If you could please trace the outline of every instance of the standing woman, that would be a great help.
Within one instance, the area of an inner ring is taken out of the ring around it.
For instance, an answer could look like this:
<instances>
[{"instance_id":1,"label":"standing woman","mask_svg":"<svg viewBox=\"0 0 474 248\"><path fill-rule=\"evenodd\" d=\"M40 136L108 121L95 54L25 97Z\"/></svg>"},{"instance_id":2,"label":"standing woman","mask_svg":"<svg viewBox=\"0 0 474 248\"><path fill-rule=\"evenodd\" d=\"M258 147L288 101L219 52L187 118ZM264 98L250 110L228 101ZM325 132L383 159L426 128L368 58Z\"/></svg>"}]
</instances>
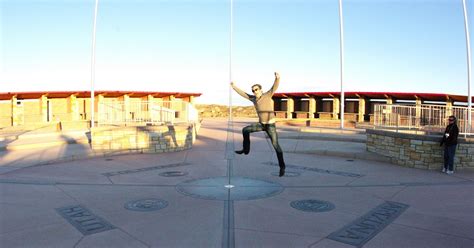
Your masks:
<instances>
[{"instance_id":1,"label":"standing woman","mask_svg":"<svg viewBox=\"0 0 474 248\"><path fill-rule=\"evenodd\" d=\"M448 119L449 123L446 128L440 145L445 145L444 150L444 166L442 170L442 172L446 172L448 174L453 174L454 172L454 159L459 131L459 129L456 123L456 117L450 115Z\"/></svg>"}]
</instances>

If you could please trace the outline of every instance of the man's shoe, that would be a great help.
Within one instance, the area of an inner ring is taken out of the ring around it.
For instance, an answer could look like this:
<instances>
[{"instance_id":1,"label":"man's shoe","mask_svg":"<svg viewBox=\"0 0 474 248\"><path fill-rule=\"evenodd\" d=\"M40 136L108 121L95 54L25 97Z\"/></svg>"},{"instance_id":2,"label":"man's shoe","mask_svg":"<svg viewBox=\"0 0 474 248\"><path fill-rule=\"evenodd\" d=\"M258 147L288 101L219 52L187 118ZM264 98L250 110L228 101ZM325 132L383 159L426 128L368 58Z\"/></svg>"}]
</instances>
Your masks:
<instances>
[{"instance_id":1,"label":"man's shoe","mask_svg":"<svg viewBox=\"0 0 474 248\"><path fill-rule=\"evenodd\" d=\"M285 173L285 168L280 168L279 175L279 177L283 177Z\"/></svg>"},{"instance_id":2,"label":"man's shoe","mask_svg":"<svg viewBox=\"0 0 474 248\"><path fill-rule=\"evenodd\" d=\"M447 171L446 168L443 168L442 171L444 173L448 172Z\"/></svg>"},{"instance_id":3,"label":"man's shoe","mask_svg":"<svg viewBox=\"0 0 474 248\"><path fill-rule=\"evenodd\" d=\"M455 172L450 170L449 170L445 173L449 174L453 174Z\"/></svg>"},{"instance_id":4,"label":"man's shoe","mask_svg":"<svg viewBox=\"0 0 474 248\"><path fill-rule=\"evenodd\" d=\"M285 173L285 167L286 169L285 163L283 157L283 153L281 152L277 152L278 164L280 169L279 176L282 177Z\"/></svg>"},{"instance_id":5,"label":"man's shoe","mask_svg":"<svg viewBox=\"0 0 474 248\"><path fill-rule=\"evenodd\" d=\"M243 154L248 155L249 152L247 152L249 151L239 150L234 152L238 154Z\"/></svg>"}]
</instances>

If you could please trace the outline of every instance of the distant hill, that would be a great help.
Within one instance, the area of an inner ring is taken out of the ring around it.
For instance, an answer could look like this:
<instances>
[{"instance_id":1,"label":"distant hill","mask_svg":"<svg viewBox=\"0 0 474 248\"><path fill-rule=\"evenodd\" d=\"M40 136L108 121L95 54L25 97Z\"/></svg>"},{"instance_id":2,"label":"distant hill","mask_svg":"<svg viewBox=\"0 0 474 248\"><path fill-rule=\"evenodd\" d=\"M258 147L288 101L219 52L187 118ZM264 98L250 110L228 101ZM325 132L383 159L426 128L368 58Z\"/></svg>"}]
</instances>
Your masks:
<instances>
[{"instance_id":1,"label":"distant hill","mask_svg":"<svg viewBox=\"0 0 474 248\"><path fill-rule=\"evenodd\" d=\"M224 105L210 104L197 104L195 105L199 113L200 118L219 117L228 117L229 111L229 110L228 106ZM257 117L257 115L254 106L233 106L232 108L233 116L236 117Z\"/></svg>"}]
</instances>

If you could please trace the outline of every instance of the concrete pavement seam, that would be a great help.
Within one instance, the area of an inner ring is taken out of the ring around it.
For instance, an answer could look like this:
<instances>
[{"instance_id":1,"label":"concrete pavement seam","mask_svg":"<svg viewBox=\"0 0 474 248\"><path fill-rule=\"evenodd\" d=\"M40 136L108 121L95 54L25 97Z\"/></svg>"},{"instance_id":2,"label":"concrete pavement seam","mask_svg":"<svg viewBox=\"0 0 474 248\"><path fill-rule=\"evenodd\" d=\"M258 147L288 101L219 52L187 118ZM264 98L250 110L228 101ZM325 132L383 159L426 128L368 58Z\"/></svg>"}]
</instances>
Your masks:
<instances>
[{"instance_id":1,"label":"concrete pavement seam","mask_svg":"<svg viewBox=\"0 0 474 248\"><path fill-rule=\"evenodd\" d=\"M85 154L77 155L70 155L49 160L44 160L38 163L30 164L22 168L24 168L45 165L61 163L68 162L85 159L106 156L128 155L131 154L142 154L138 151L134 152L126 151L111 152L109 153L93 151ZM340 157L360 159L372 161L383 162L390 162L383 158L379 156L375 157L369 156L365 154L360 154L347 152L335 151L322 150L304 151L296 151L299 144L299 140L298 139L295 145L294 151L286 151L292 153L311 154L327 156L331 156ZM17 160L6 165L12 164L18 162ZM7 174L11 172L0 173L0 175ZM187 151L185 161L187 160L187 155L189 151Z\"/></svg>"},{"instance_id":2,"label":"concrete pavement seam","mask_svg":"<svg viewBox=\"0 0 474 248\"><path fill-rule=\"evenodd\" d=\"M121 231L129 236L133 239L139 242L148 247L152 247L151 245L146 243L146 242L139 239L135 237L126 231L119 227L115 226L116 228L117 229Z\"/></svg>"},{"instance_id":3,"label":"concrete pavement seam","mask_svg":"<svg viewBox=\"0 0 474 248\"><path fill-rule=\"evenodd\" d=\"M389 199L394 200L396 196L400 194L401 192L406 191L404 190L408 188L408 186L406 186L404 187L394 194L393 193L392 198Z\"/></svg>"},{"instance_id":4,"label":"concrete pavement seam","mask_svg":"<svg viewBox=\"0 0 474 248\"><path fill-rule=\"evenodd\" d=\"M314 185L304 186L306 185L298 186L284 186L284 188L348 188L353 188L376 187L395 187L404 186L409 187L432 186L444 186L461 185L465 184L470 185L474 185L474 182L465 180L466 181L452 182L428 183L421 183L414 185L407 185L403 183L381 184L354 185ZM30 182L24 181L20 181L13 179L0 179L0 184L18 184L33 185L44 186L59 185L82 186L94 186L135 187L176 187L176 185L145 184L125 184L85 183L61 182L40 182L36 181ZM213 186L199 186L202 187L215 187Z\"/></svg>"},{"instance_id":5,"label":"concrete pavement seam","mask_svg":"<svg viewBox=\"0 0 474 248\"><path fill-rule=\"evenodd\" d=\"M170 185L148 184L108 184L102 183L104 184L96 183L80 183L58 182L47 182L29 181L31 182L25 181L20 181L13 179L3 180L5 179L0 179L0 184L19 184L26 185L47 186L56 185L77 186L110 186L131 187L176 187L176 185Z\"/></svg>"},{"instance_id":6,"label":"concrete pavement seam","mask_svg":"<svg viewBox=\"0 0 474 248\"><path fill-rule=\"evenodd\" d=\"M61 185L55 184L53 186L60 190L64 194L70 198L76 202L74 203L79 203L77 204L81 203L75 198L68 193L63 189L60 187L59 186Z\"/></svg>"},{"instance_id":7,"label":"concrete pavement seam","mask_svg":"<svg viewBox=\"0 0 474 248\"><path fill-rule=\"evenodd\" d=\"M405 186L398 191L393 194L390 198L390 200L393 200L396 196L409 187L410 186Z\"/></svg>"},{"instance_id":8,"label":"concrete pavement seam","mask_svg":"<svg viewBox=\"0 0 474 248\"><path fill-rule=\"evenodd\" d=\"M390 163L390 160L383 157L374 157L363 154L354 153L337 151L319 150L298 151L295 150L294 152L290 151L286 151L289 153L304 154L310 154L326 156L339 157L346 158L350 158L364 160L373 161L377 162Z\"/></svg>"},{"instance_id":9,"label":"concrete pavement seam","mask_svg":"<svg viewBox=\"0 0 474 248\"><path fill-rule=\"evenodd\" d=\"M363 177L357 177L355 178L349 182L344 185L349 186L351 186L349 185L356 181L362 178Z\"/></svg>"},{"instance_id":10,"label":"concrete pavement seam","mask_svg":"<svg viewBox=\"0 0 474 248\"><path fill-rule=\"evenodd\" d=\"M304 136L282 136L279 138L283 139L287 139L304 140L326 141L344 142L359 143L366 143L366 140L353 138L334 137L330 137Z\"/></svg>"},{"instance_id":11,"label":"concrete pavement seam","mask_svg":"<svg viewBox=\"0 0 474 248\"><path fill-rule=\"evenodd\" d=\"M110 181L112 185L115 184L109 176L106 176L109 181Z\"/></svg>"},{"instance_id":12,"label":"concrete pavement seam","mask_svg":"<svg viewBox=\"0 0 474 248\"><path fill-rule=\"evenodd\" d=\"M395 221L390 224L392 225L402 226L404 227L411 228L415 229L429 232L433 233L440 234L453 237L461 238L469 240L474 241L474 238L473 238L462 236L451 234L441 232L433 230L417 227L404 224L398 223Z\"/></svg>"},{"instance_id":13,"label":"concrete pavement seam","mask_svg":"<svg viewBox=\"0 0 474 248\"><path fill-rule=\"evenodd\" d=\"M299 139L297 140L296 141L294 148L293 153L296 153L298 145L299 145L300 140Z\"/></svg>"},{"instance_id":14,"label":"concrete pavement seam","mask_svg":"<svg viewBox=\"0 0 474 248\"><path fill-rule=\"evenodd\" d=\"M224 213L222 242L222 247L225 248L234 248L235 246L235 235L234 208L234 201L230 199L230 190L229 188L227 195L228 193L228 200L224 201Z\"/></svg>"},{"instance_id":15,"label":"concrete pavement seam","mask_svg":"<svg viewBox=\"0 0 474 248\"><path fill-rule=\"evenodd\" d=\"M86 159L96 158L100 157L115 156L133 154L142 154L139 152L134 153L130 152L116 152L118 153L112 152L111 153L97 152L93 151L92 153L88 153L80 155L70 155L53 159L49 160L44 160L39 162L33 163L27 163L27 165L19 168L16 170L4 172L5 173L0 173L0 175L5 175L17 170L29 168L40 166L55 164L69 162ZM17 160L16 160L5 165L3 166L8 166L17 162L24 159L25 158L21 158Z\"/></svg>"},{"instance_id":16,"label":"concrete pavement seam","mask_svg":"<svg viewBox=\"0 0 474 248\"><path fill-rule=\"evenodd\" d=\"M289 235L303 237L309 237L322 238L319 236L307 235L295 233L287 232L270 231L264 230L259 230L248 228L234 228L237 230L249 231L256 232L266 233L279 234Z\"/></svg>"},{"instance_id":17,"label":"concrete pavement seam","mask_svg":"<svg viewBox=\"0 0 474 248\"><path fill-rule=\"evenodd\" d=\"M307 248L309 248L313 247L328 237L324 237L315 242L310 244Z\"/></svg>"},{"instance_id":18,"label":"concrete pavement seam","mask_svg":"<svg viewBox=\"0 0 474 248\"><path fill-rule=\"evenodd\" d=\"M0 232L0 236L3 236L12 234L22 232L26 230L42 229L43 228L47 226L59 225L63 225L65 221L59 220L57 222L53 222L45 224L39 224L36 226L31 226L17 230L13 230L1 233Z\"/></svg>"},{"instance_id":19,"label":"concrete pavement seam","mask_svg":"<svg viewBox=\"0 0 474 248\"><path fill-rule=\"evenodd\" d=\"M370 196L383 201L387 201L393 199L391 198L385 199L385 198L378 196L374 194L368 193L356 187L349 188L352 190L358 191L358 192L366 194L369 194Z\"/></svg>"},{"instance_id":20,"label":"concrete pavement seam","mask_svg":"<svg viewBox=\"0 0 474 248\"><path fill-rule=\"evenodd\" d=\"M75 243L73 247L76 248L84 238L85 237L83 234L82 236L76 243L76 245Z\"/></svg>"},{"instance_id":21,"label":"concrete pavement seam","mask_svg":"<svg viewBox=\"0 0 474 248\"><path fill-rule=\"evenodd\" d=\"M89 144L89 141L85 139L79 139L77 140L66 140L54 141L37 143L14 145L12 145L0 146L0 151L13 151L30 149L35 148L53 147L57 146L75 144Z\"/></svg>"}]
</instances>

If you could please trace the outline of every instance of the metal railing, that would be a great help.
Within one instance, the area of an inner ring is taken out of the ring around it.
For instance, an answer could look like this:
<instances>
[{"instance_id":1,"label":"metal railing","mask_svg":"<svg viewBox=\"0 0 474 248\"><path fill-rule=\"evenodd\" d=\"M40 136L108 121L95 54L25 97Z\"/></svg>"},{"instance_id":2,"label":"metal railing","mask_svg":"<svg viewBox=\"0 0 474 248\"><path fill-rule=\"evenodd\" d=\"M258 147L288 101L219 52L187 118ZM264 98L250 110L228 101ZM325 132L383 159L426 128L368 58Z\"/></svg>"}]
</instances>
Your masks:
<instances>
[{"instance_id":1,"label":"metal railing","mask_svg":"<svg viewBox=\"0 0 474 248\"><path fill-rule=\"evenodd\" d=\"M474 135L474 126L469 127L468 118L468 107L460 107L437 105L400 105L376 104L374 110L374 128L385 128L394 129L398 132L399 131L410 130L415 132L420 131L427 133L432 133L443 132L447 125L448 125L447 118L452 115L456 116L457 120L457 124L460 130L460 134L465 135ZM474 111L471 111L471 116L474 116Z\"/></svg>"},{"instance_id":2,"label":"metal railing","mask_svg":"<svg viewBox=\"0 0 474 248\"><path fill-rule=\"evenodd\" d=\"M127 103L116 101L110 102L106 101L98 104L95 114L97 118L98 125L142 125L153 124L151 125L191 122L198 122L198 112L192 104L184 101L155 101L151 102L143 101L131 101ZM82 122L90 120L90 112L65 113L61 112L52 112L40 114L26 114L22 111L18 111L14 117L0 112L0 129L19 126L24 128L35 127L39 125L43 125L64 122Z\"/></svg>"},{"instance_id":3,"label":"metal railing","mask_svg":"<svg viewBox=\"0 0 474 248\"><path fill-rule=\"evenodd\" d=\"M197 122L198 118L198 112L192 104L184 101L162 101L158 102L152 101L135 101L126 103L122 101L120 102L105 102L99 103L99 106L97 116L98 125L152 125L167 124L182 123Z\"/></svg>"}]
</instances>

